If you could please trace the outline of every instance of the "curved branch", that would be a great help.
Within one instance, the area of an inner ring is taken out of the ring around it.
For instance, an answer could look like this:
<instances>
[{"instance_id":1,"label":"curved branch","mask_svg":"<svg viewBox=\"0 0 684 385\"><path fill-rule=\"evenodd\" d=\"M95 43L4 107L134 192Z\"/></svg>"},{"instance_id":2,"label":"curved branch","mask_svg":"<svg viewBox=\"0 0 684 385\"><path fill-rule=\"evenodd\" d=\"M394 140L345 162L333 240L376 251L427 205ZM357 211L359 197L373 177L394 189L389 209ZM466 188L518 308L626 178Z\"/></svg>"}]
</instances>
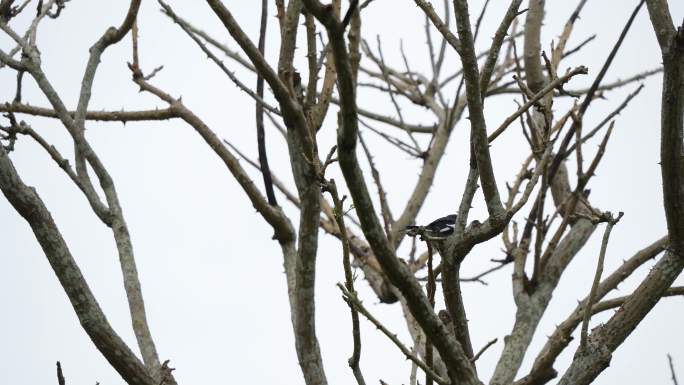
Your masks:
<instances>
[{"instance_id":1,"label":"curved branch","mask_svg":"<svg viewBox=\"0 0 684 385\"><path fill-rule=\"evenodd\" d=\"M429 304L421 287L405 265L398 261L383 231L377 216L356 156L356 146L358 134L358 127L354 80L341 26L330 8L315 0L305 0L306 8L312 13L325 25L329 35L338 75L338 86L341 110L340 114L341 126L338 132L338 150L340 166L353 199L364 233L384 271L390 280L405 296L412 313L427 335L435 345L449 370L449 376L453 382L457 380L470 384L480 384L472 364L467 358L462 348L437 317Z\"/></svg>"},{"instance_id":2,"label":"curved branch","mask_svg":"<svg viewBox=\"0 0 684 385\"><path fill-rule=\"evenodd\" d=\"M471 126L471 135L472 151L474 151L478 170L488 212L492 220L497 223L503 220L504 212L494 174L490 155L484 116L484 109L480 85L480 78L470 25L467 2L463 0L454 0L454 6L458 33L461 43L461 48L459 53L464 71L464 75L469 115Z\"/></svg>"},{"instance_id":3,"label":"curved branch","mask_svg":"<svg viewBox=\"0 0 684 385\"><path fill-rule=\"evenodd\" d=\"M647 4L652 23L660 44L663 58L664 70L661 113L661 170L663 186L663 199L670 243L665 255L656 265L633 293L607 322L594 330L589 337L585 348L576 355L570 367L563 376L559 384L588 384L608 366L613 352L617 349L658 302L684 268L684 171L684 82L684 28L675 29L667 7L667 2L663 0L649 0Z\"/></svg>"},{"instance_id":4,"label":"curved branch","mask_svg":"<svg viewBox=\"0 0 684 385\"><path fill-rule=\"evenodd\" d=\"M291 223L279 207L271 206L255 185L238 161L223 144L221 140L204 122L181 102L160 89L155 87L142 78L133 79L142 89L151 93L167 103L177 116L182 119L194 129L220 158L243 189L255 208L274 229L276 238L282 244L292 242L295 236Z\"/></svg>"},{"instance_id":5,"label":"curved branch","mask_svg":"<svg viewBox=\"0 0 684 385\"><path fill-rule=\"evenodd\" d=\"M11 204L31 227L48 260L67 295L82 326L96 347L128 384L135 385L159 385L148 373L147 369L111 327L90 289L43 201L34 189L24 184L17 173L4 148L0 145L0 189Z\"/></svg>"}]
</instances>

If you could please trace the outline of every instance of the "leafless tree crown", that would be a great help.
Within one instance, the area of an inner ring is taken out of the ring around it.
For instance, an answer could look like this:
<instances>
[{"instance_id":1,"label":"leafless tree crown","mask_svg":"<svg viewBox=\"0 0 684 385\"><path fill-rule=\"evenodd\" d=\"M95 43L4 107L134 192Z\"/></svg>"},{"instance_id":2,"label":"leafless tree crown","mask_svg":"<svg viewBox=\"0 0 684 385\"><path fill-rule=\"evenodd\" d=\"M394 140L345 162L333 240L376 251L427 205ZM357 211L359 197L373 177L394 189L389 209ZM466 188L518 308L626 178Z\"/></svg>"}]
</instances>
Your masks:
<instances>
[{"instance_id":1,"label":"leafless tree crown","mask_svg":"<svg viewBox=\"0 0 684 385\"><path fill-rule=\"evenodd\" d=\"M489 385L542 385L559 376L559 384L589 384L608 366L614 353L662 297L684 294L684 288L671 286L684 268L684 27L673 22L666 0L639 0L599 71L580 66L564 70L563 60L579 51L591 38L569 47L573 30L587 0L580 0L550 48L540 39L545 10L544 0L510 0L487 51L476 53L475 44L489 0L474 20L467 0L444 1L439 14L428 0L415 0L416 12L423 12L431 72L414 71L402 49L402 63L387 62L380 39L368 41L361 35L364 8L392 6L389 1L291 0L262 1L258 42L249 38L222 0L205 1L240 49L231 49L175 12L172 6L159 0L162 12L238 87L254 100L258 159L252 160L216 132L174 92L155 84L156 69L143 69L139 58L138 37L140 0L132 0L119 25L103 29L89 50L77 105L70 109L41 66L41 52L36 44L41 22L79 5L60 0L23 1L1 0L0 28L13 44L0 50L1 65L16 74L15 97L0 106L6 121L0 128L0 188L8 201L28 223L68 297L81 324L95 346L129 385L176 384L169 362L161 360L148 325L131 238L114 180L102 159L91 146L85 132L89 121L142 121L180 119L197 132L224 165L272 231L282 251L297 356L306 385L328 384L316 333L314 293L320 229L340 240L344 281L338 285L351 314L353 349L348 363L358 384L366 384L362 368L360 318L365 318L379 329L414 365L410 383L483 384L476 361L496 340L483 347L472 346L461 287L464 282L484 283L486 274L512 266L512 289L516 313ZM603 272L610 234L623 216L593 206L587 192L609 144L616 117L643 88L635 83L660 71L663 75L660 155L667 234L634 253L615 271ZM110 228L117 247L137 348L127 346L108 322L39 192L24 183L11 161L16 140L34 140L79 189L101 223ZM452 132L458 126L470 127L469 173L463 182L456 220L448 237L435 237L419 225L409 238L405 234L425 203ZM89 108L93 84L104 51L126 38L132 39L132 50L128 65L134 85L164 102L166 108L135 111L94 111ZM558 325L539 352L527 352L533 336L567 267L597 229L604 229L592 283L575 309ZM611 84L605 78L627 34L645 4L662 53L662 67ZM400 212L393 212L365 135L377 135L395 148L398 155L416 158L420 164L418 180ZM491 159L496 140L517 125L526 145L518 150L527 158L509 184L497 181ZM365 307L355 286L368 284L382 303L401 305L413 341L407 346ZM486 271L473 277L462 277L459 269L476 245L500 238L506 255ZM279 129L285 140L295 187L289 187L270 169L267 156L278 145L265 143L265 129ZM73 139L74 155L70 160L30 125L31 116L55 118ZM604 92L621 87L635 87L596 127L584 127L584 115ZM505 94L520 101L518 109L495 126L485 121L488 97ZM664 253L633 292L606 300L606 296L648 261ZM379 91L396 110L388 116L360 103L357 94ZM568 369L559 374L554 367L557 357L568 347L577 329L581 340ZM48 107L37 107L22 99L22 83L33 81L48 101ZM280 44L277 64L265 58L266 33L278 35ZM473 201L479 193L485 200L487 217L477 220L468 217ZM319 148L318 133L332 129L336 126L337 144L332 148ZM26 31L16 31L12 20L36 9L36 14ZM604 324L589 330L591 316L609 309L618 309ZM414 122L405 106L422 107L431 115L430 121ZM444 57L452 50L460 60L459 70L450 72ZM588 75L594 80L588 89L573 88L573 78ZM243 83L235 69L256 74L256 85ZM520 373L524 357L536 354L530 372ZM585 150L584 144L594 136L602 136L597 150ZM267 22L273 9L280 29L268 32ZM281 205L295 206L300 218L291 219ZM260 171L263 181L253 180L244 164ZM305 34L306 48L296 51L297 34ZM343 178L334 181L326 170L339 167ZM295 57L301 54L306 58L306 68L295 68ZM407 256L398 248L405 241L413 243ZM435 298L441 293L446 309L436 309ZM57 362L58 384L66 383L61 366ZM365 282L356 281L355 268L361 271ZM572 162L577 174L571 176L566 163Z\"/></svg>"}]
</instances>

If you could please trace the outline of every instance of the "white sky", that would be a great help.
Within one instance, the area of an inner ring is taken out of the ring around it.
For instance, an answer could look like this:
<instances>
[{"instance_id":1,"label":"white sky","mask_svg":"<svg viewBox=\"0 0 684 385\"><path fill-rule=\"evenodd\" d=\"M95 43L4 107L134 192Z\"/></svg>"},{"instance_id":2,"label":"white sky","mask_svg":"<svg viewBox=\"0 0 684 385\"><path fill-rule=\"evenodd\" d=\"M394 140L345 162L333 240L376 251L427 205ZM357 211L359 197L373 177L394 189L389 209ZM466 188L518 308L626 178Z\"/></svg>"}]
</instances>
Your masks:
<instances>
[{"instance_id":1,"label":"white sky","mask_svg":"<svg viewBox=\"0 0 684 385\"><path fill-rule=\"evenodd\" d=\"M179 384L246 382L278 384L303 384L295 353L280 251L267 224L257 214L221 162L190 127L177 120L146 123L88 123L88 137L115 180L132 236L151 328L162 360L170 358ZM27 224L0 198L0 242L2 246L0 278L0 384L27 385L56 383L54 362L61 360L69 384L119 384L123 382L87 338ZM590 187L593 206L626 214L614 230L606 259L606 275L635 251L665 234L659 171L659 131L660 75L644 81L646 88L619 117L607 153ZM145 1L140 12L141 58L144 68L166 67L152 82L184 100L219 136L227 138L250 155L255 155L254 103L215 68L180 29L160 14L156 1ZM136 350L112 234L93 214L84 198L58 167L32 141L22 138L11 156L26 183L35 186L51 212L113 327ZM71 1L60 18L42 23L38 38L46 74L69 107L75 107L88 48L109 25L121 23L127 2ZM610 367L599 377L598 384L670 383L666 353L672 353L680 376L684 376L683 298L669 298L662 301L615 354ZM330 384L354 382L346 361L351 351L349 311L334 284L343 279L339 242L321 232L317 282L317 331ZM487 277L489 285L465 284L464 293L475 349L497 336L500 341L477 362L481 378L488 380L512 323L514 313L509 268ZM401 38L413 69L428 70L422 14L412 1L376 0L364 13L363 34L375 50L375 35L381 35L386 61L402 69L398 47ZM573 80L566 89L587 87L596 74L636 1L589 1L576 25L569 47L595 33L599 36L582 52L561 66L587 65L591 75ZM129 38L106 51L93 88L92 109L140 109L165 106L150 95L138 93L125 64L131 59ZM539 328L520 373L526 373L545 338L588 292L601 236L601 226L568 269ZM467 119L456 126L435 183L418 219L423 223L456 210L467 167ZM387 339L362 319L363 347L361 365L368 382L408 383L410 365ZM660 56L645 7L638 17L606 80L624 78L659 65ZM420 165L368 133L394 213L399 212L414 184ZM512 180L526 154L516 124L491 147L499 185ZM231 46L237 48L204 1L169 1L177 12ZM398 306L380 304L361 278L357 286L370 310L408 344L409 338ZM542 40L546 51L577 2L548 1ZM69 157L73 154L66 130L56 120L22 117ZM464 264L464 276L491 267L490 258L501 258L499 238L475 248ZM256 41L259 12L258 1L224 1L245 29ZM268 150L274 173L291 182L284 142L274 130L268 130ZM584 126L598 122L638 85L634 84L593 103ZM488 99L486 113L489 125L495 125L517 108L509 95ZM478 47L487 47L507 2L494 0L484 21ZM390 102L374 93L360 94L362 108L393 114ZM0 72L0 102L10 101L14 94L14 72L4 68ZM24 100L36 105L48 105L31 80L24 81ZM329 118L318 144L324 154L334 143L334 119ZM267 50L271 59L277 55L276 18L270 17ZM613 295L626 295L653 264L648 263ZM410 122L432 123L423 112L406 107L403 117ZM572 357L577 344L570 345L555 367L562 373ZM670 1L674 20L683 20L684 2ZM229 59L225 63L250 85L255 80ZM460 67L454 54L449 55L443 74ZM471 1L473 20L483 1ZM477 200L473 218L483 213L482 201ZM12 46L4 35L0 45L5 52ZM594 318L592 326L608 318L605 314ZM297 213L281 199L292 219ZM24 28L25 19L15 21L16 28ZM594 152L595 141L585 151ZM299 56L298 68L306 68Z\"/></svg>"}]
</instances>

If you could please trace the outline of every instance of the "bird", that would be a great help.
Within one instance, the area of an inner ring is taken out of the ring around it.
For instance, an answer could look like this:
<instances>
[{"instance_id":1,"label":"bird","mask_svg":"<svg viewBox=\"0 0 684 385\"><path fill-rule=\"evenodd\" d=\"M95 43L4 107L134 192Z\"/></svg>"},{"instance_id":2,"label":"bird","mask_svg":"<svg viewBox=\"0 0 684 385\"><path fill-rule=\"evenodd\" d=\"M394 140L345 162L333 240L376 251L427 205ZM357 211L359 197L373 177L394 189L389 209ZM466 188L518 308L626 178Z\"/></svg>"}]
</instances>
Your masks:
<instances>
[{"instance_id":1,"label":"bird","mask_svg":"<svg viewBox=\"0 0 684 385\"><path fill-rule=\"evenodd\" d=\"M455 214L451 214L437 219L425 226L407 226L406 229L407 235L414 237L419 234L427 236L430 239L443 239L453 234L457 215Z\"/></svg>"}]
</instances>

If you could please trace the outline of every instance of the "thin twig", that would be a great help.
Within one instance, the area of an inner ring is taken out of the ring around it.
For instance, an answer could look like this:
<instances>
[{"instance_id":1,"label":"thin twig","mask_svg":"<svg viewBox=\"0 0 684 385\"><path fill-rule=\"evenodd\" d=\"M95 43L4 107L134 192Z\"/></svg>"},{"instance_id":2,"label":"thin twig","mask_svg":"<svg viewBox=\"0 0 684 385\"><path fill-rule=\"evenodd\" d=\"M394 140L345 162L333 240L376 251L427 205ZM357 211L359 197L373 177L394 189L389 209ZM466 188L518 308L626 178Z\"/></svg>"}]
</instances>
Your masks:
<instances>
[{"instance_id":1,"label":"thin twig","mask_svg":"<svg viewBox=\"0 0 684 385\"><path fill-rule=\"evenodd\" d=\"M377 129L376 129L364 121L359 119L359 123L381 137L391 144L395 146L400 150L408 154L413 157L418 158L422 155L417 152L415 148L399 139L390 135L384 133Z\"/></svg>"},{"instance_id":2,"label":"thin twig","mask_svg":"<svg viewBox=\"0 0 684 385\"><path fill-rule=\"evenodd\" d=\"M673 385L678 385L678 381L676 375L675 369L674 368L672 356L668 353L667 355L669 367L670 368L672 383L673 381Z\"/></svg>"},{"instance_id":3,"label":"thin twig","mask_svg":"<svg viewBox=\"0 0 684 385\"><path fill-rule=\"evenodd\" d=\"M613 219L609 212L608 215L609 219L603 237L595 274L591 289L587 300L585 313L583 319L581 330L581 334L580 351L585 350L587 347L588 329L589 321L591 317L592 308L594 303L594 298L600 282L603 270L606 251L611 232L614 225L620 220L624 212L620 212L617 218Z\"/></svg>"},{"instance_id":4,"label":"thin twig","mask_svg":"<svg viewBox=\"0 0 684 385\"><path fill-rule=\"evenodd\" d=\"M277 200L275 195L271 173L268 162L265 141L264 116L264 105L258 101L256 103L256 121L257 139L258 155L260 164L260 168L264 183L268 203L273 206L278 206ZM267 29L268 7L268 0L262 0L262 6L259 38L258 45L258 49L261 54L265 56L265 45ZM263 101L264 95L264 79L258 71L257 73L256 94L259 99Z\"/></svg>"},{"instance_id":5,"label":"thin twig","mask_svg":"<svg viewBox=\"0 0 684 385\"><path fill-rule=\"evenodd\" d=\"M475 27L473 35L473 42L476 42L480 31L481 24L489 4L490 0L486 0L482 7L481 11L476 21Z\"/></svg>"},{"instance_id":6,"label":"thin twig","mask_svg":"<svg viewBox=\"0 0 684 385\"><path fill-rule=\"evenodd\" d=\"M594 40L597 36L596 34L590 36L578 44L578 45L573 48L566 51L562 54L562 59L564 59L578 52L583 48L589 43Z\"/></svg>"},{"instance_id":7,"label":"thin twig","mask_svg":"<svg viewBox=\"0 0 684 385\"><path fill-rule=\"evenodd\" d=\"M58 360L56 363L57 371L57 373L58 385L65 385L65 378L64 378L62 369L61 364Z\"/></svg>"},{"instance_id":8,"label":"thin twig","mask_svg":"<svg viewBox=\"0 0 684 385\"><path fill-rule=\"evenodd\" d=\"M588 69L583 66L579 66L569 72L565 75L556 79L544 87L541 91L537 93L513 114L506 118L500 126L489 135L488 139L490 143L494 140L512 123L521 115L550 92L569 81L573 77L579 74L588 74Z\"/></svg>"},{"instance_id":9,"label":"thin twig","mask_svg":"<svg viewBox=\"0 0 684 385\"><path fill-rule=\"evenodd\" d=\"M460 49L460 42L456 36L450 31L448 25L444 23L436 13L434 9L431 4L427 1L423 0L415 0L415 2L423 11L430 20L435 27L442 35L445 40L458 52ZM430 56L434 57L433 52Z\"/></svg>"},{"instance_id":10,"label":"thin twig","mask_svg":"<svg viewBox=\"0 0 684 385\"><path fill-rule=\"evenodd\" d=\"M340 199L335 182L332 178L328 181L324 182L324 188L329 192L332 197L334 205L334 215L339 229L343 252L343 266L345 277L345 287L352 295L356 296L356 292L354 288L354 279L350 259L350 251L349 240L344 219L344 214L343 202L345 198ZM349 302L352 320L352 333L354 346L352 356L349 358L348 363L357 381L358 385L365 385L365 381L361 372L359 364L361 351L361 342L358 310Z\"/></svg>"},{"instance_id":11,"label":"thin twig","mask_svg":"<svg viewBox=\"0 0 684 385\"><path fill-rule=\"evenodd\" d=\"M433 73L433 77L432 84L436 85L438 81L444 61L446 51L447 41L443 36L440 46L437 59L435 63L435 68ZM446 20L446 27L449 28L450 22L450 6L448 0L443 0L444 14L444 20ZM436 86L436 91L441 99L442 97L442 88ZM445 105L447 103L442 103Z\"/></svg>"},{"instance_id":12,"label":"thin twig","mask_svg":"<svg viewBox=\"0 0 684 385\"><path fill-rule=\"evenodd\" d=\"M168 14L164 8L162 8L162 12L170 18L173 22L185 27L194 34L200 37L212 46L221 51L228 57L234 60L247 69L252 72L256 72L256 70L252 64L247 59L243 58L239 52L232 50L212 37L207 33L205 31L201 30L194 26L189 22L178 15L175 15L175 18Z\"/></svg>"},{"instance_id":13,"label":"thin twig","mask_svg":"<svg viewBox=\"0 0 684 385\"><path fill-rule=\"evenodd\" d=\"M490 347L495 344L498 340L499 339L495 338L487 343L487 344L480 349L471 360L471 362L476 362L483 353Z\"/></svg>"},{"instance_id":14,"label":"thin twig","mask_svg":"<svg viewBox=\"0 0 684 385\"><path fill-rule=\"evenodd\" d=\"M592 162L589 167L586 173L579 178L578 183L574 190L568 198L568 202L563 204L564 210L563 220L551 239L548 244L543 256L540 261L542 270L545 267L548 260L557 247L562 235L565 231L570 222L572 215L584 189L593 175L605 152L608 141L612 133L614 122L613 121L607 131ZM553 178L550 174L549 179Z\"/></svg>"},{"instance_id":15,"label":"thin twig","mask_svg":"<svg viewBox=\"0 0 684 385\"><path fill-rule=\"evenodd\" d=\"M511 24L520 13L518 10L523 0L513 0L510 3L506 13L502 19L496 31L488 54L480 74L480 89L482 97L484 98L488 89L494 69L498 60L500 50ZM477 37L478 28L476 27L475 37L473 39Z\"/></svg>"},{"instance_id":16,"label":"thin twig","mask_svg":"<svg viewBox=\"0 0 684 385\"><path fill-rule=\"evenodd\" d=\"M358 0L351 0L350 3L348 10L346 12L341 24L342 29L344 30L349 24L351 20L352 16L356 9L358 5Z\"/></svg>"},{"instance_id":17,"label":"thin twig","mask_svg":"<svg viewBox=\"0 0 684 385\"><path fill-rule=\"evenodd\" d=\"M441 385L448 385L448 381L440 377L439 374L430 368L415 354L402 343L395 334L391 332L381 323L374 317L370 313L363 305L356 295L351 293L340 283L336 284L343 294L343 299L353 306L372 323L395 344L406 357L417 365L427 374L431 376L434 381Z\"/></svg>"},{"instance_id":18,"label":"thin twig","mask_svg":"<svg viewBox=\"0 0 684 385\"><path fill-rule=\"evenodd\" d=\"M607 83L601 85L596 88L596 96L593 98L602 98L603 92L612 90L617 89L630 84L644 80L649 77L663 72L662 66L657 68L653 69L636 74L621 80L620 79ZM571 90L567 93L578 95L581 95L589 93L589 87L584 89Z\"/></svg>"},{"instance_id":19,"label":"thin twig","mask_svg":"<svg viewBox=\"0 0 684 385\"><path fill-rule=\"evenodd\" d=\"M639 94L644 87L642 84L636 90L629 94L621 104L613 111L609 114L595 127L591 130L584 136L582 138L580 143L583 144L587 142L591 138L603 127L609 122L616 116L620 114L622 110L626 107L635 96ZM564 156L567 157L575 150L575 146L577 146L577 143L575 143L569 147Z\"/></svg>"},{"instance_id":20,"label":"thin twig","mask_svg":"<svg viewBox=\"0 0 684 385\"><path fill-rule=\"evenodd\" d=\"M622 44L627 33L631 27L636 16L644 3L644 0L641 0L630 16L628 20L623 28L619 37L613 48L607 57L601 69L594 80L591 86L588 90L578 110L578 115L581 119L593 100L596 92ZM564 156L570 142L574 136L575 127L571 126L570 130L566 134L562 141L557 154L550 167L549 174L549 179L553 180L555 174L560 166L560 163L564 160Z\"/></svg>"},{"instance_id":21,"label":"thin twig","mask_svg":"<svg viewBox=\"0 0 684 385\"><path fill-rule=\"evenodd\" d=\"M392 84L389 79L387 71L381 44L380 37L376 35L378 53L379 57L379 62L377 62L379 68L382 72L385 81L386 81L388 89L388 94L398 116L400 124L400 127L406 131L414 146L417 152L419 153L421 152L420 147L418 143L412 134L411 131L404 128L405 124L401 108L398 103L396 99L392 90Z\"/></svg>"},{"instance_id":22,"label":"thin twig","mask_svg":"<svg viewBox=\"0 0 684 385\"><path fill-rule=\"evenodd\" d=\"M488 275L503 268L511 262L511 260L505 259L498 263L498 265L488 269L472 277L458 278L462 282L477 282L487 286L487 282L481 279Z\"/></svg>"},{"instance_id":23,"label":"thin twig","mask_svg":"<svg viewBox=\"0 0 684 385\"><path fill-rule=\"evenodd\" d=\"M391 235L391 225L394 221L389 205L387 201L387 196L382 184L380 177L380 174L376 167L369 149L360 131L359 134L359 139L371 169L371 174L378 190L378 197L380 201L380 205L385 231L390 242L392 242Z\"/></svg>"},{"instance_id":24,"label":"thin twig","mask_svg":"<svg viewBox=\"0 0 684 385\"><path fill-rule=\"evenodd\" d=\"M212 51L207 48L206 44L199 39L186 25L187 24L177 23L181 28L198 46L229 78L239 89L243 91L251 97L258 103L262 105L265 109L272 113L279 115L281 114L279 110L269 104L249 87L237 78L234 73L227 68L222 60L219 59ZM162 1L159 1L168 16L175 20L179 17L177 15L170 6Z\"/></svg>"},{"instance_id":25,"label":"thin twig","mask_svg":"<svg viewBox=\"0 0 684 385\"><path fill-rule=\"evenodd\" d=\"M272 181L275 186L295 207L300 208L301 204L296 194L292 193L278 177L272 174ZM235 146L230 142L223 138L223 143L229 147L241 158L247 162L251 166L260 171L262 171L258 162L253 160L248 157Z\"/></svg>"}]
</instances>

